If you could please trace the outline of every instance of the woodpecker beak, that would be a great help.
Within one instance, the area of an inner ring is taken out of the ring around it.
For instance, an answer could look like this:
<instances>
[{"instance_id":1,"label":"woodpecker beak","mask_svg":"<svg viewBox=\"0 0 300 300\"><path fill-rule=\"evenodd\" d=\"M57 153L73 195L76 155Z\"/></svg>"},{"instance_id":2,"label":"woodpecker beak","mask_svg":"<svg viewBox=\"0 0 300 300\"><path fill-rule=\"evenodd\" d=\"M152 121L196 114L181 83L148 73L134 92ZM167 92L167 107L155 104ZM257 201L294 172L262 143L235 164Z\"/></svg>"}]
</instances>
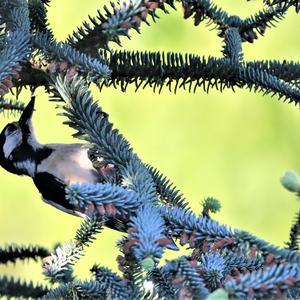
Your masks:
<instances>
[{"instance_id":1,"label":"woodpecker beak","mask_svg":"<svg viewBox=\"0 0 300 300\"><path fill-rule=\"evenodd\" d=\"M20 123L21 128L25 126L26 125L28 125L31 119L34 109L35 102L35 98L34 95L31 99L31 100L24 110L19 120L19 125Z\"/></svg>"}]
</instances>

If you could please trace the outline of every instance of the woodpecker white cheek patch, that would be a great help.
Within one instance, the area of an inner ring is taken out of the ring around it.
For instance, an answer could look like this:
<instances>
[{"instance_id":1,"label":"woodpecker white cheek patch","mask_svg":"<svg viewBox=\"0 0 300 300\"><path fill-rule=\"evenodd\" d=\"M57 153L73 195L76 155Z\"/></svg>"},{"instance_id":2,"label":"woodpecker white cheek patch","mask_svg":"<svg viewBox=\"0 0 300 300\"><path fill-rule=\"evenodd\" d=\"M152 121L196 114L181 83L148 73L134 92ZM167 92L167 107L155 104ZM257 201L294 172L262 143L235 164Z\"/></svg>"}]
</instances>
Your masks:
<instances>
[{"instance_id":1,"label":"woodpecker white cheek patch","mask_svg":"<svg viewBox=\"0 0 300 300\"><path fill-rule=\"evenodd\" d=\"M8 160L8 158L14 149L21 145L22 141L22 137L20 133L18 132L16 132L9 135L6 135L6 138L3 148L4 155Z\"/></svg>"}]
</instances>

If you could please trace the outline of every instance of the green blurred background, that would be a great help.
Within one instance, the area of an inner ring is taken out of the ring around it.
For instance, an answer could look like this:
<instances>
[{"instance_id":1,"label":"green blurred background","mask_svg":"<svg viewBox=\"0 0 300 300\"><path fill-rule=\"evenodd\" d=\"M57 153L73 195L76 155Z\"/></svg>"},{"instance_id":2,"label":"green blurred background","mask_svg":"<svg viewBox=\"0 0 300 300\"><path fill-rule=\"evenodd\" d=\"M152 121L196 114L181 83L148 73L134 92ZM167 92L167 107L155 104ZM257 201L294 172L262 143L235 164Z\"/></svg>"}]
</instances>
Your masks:
<instances>
[{"instance_id":1,"label":"green blurred background","mask_svg":"<svg viewBox=\"0 0 300 300\"><path fill-rule=\"evenodd\" d=\"M207 196L213 196L222 201L222 211L216 215L216 219L233 227L245 229L271 242L282 246L288 238L290 225L299 205L294 196L283 189L278 180L288 168L300 172L300 108L252 92L237 89L235 94L230 89L221 93L213 89L207 94L200 89L194 94L179 90L176 95L165 90L159 95L148 89L135 92L130 88L125 94L112 88L103 90L101 94L95 88L94 93L113 123L130 142L142 160L157 167L173 181L185 195L196 213L200 213L202 200ZM27 244L36 244L52 247L55 243L68 241L73 237L81 219L63 213L42 202L39 194L29 178L15 176L0 169L0 184L0 244L11 242ZM221 56L222 41L212 29L203 24L194 28L192 19L184 20L180 5L177 10L167 15L160 13L161 19L150 26L142 25L142 35L132 33L132 40L123 39L124 49L140 50L189 52L204 55ZM261 37L253 44L243 44L245 60L264 59L299 60L300 34L299 17L291 10L285 19L274 28L267 29L265 37ZM98 0L81 1L77 0L52 0L48 18L58 40L63 40L89 15L96 16L96 9L102 8L104 3ZM41 142L76 142L71 137L72 130L62 124L63 118L56 115L55 105L48 101L43 89L38 89L36 93L38 101L33 119L37 135ZM87 254L79 263L76 272L84 278L94 262L109 266L117 271L115 243L121 234L106 228L94 244L87 250ZM261 8L262 1L240 1L224 0L215 2L232 13L245 17ZM35 263L25 264L19 263L15 266L0 267L0 273L13 274L23 278L42 280L40 265ZM13 119L2 115L0 121L0 128ZM29 101L29 91L24 91L20 98L25 101ZM178 253L167 253L170 258Z\"/></svg>"}]
</instances>

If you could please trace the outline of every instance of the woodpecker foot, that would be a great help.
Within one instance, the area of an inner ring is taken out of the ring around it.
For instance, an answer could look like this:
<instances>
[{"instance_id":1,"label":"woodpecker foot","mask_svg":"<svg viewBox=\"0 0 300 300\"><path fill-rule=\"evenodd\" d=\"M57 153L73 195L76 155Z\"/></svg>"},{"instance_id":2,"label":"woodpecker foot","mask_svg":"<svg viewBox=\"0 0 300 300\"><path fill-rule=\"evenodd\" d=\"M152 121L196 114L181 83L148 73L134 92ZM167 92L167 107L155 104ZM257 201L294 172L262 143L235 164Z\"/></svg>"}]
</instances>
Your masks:
<instances>
[{"instance_id":1,"label":"woodpecker foot","mask_svg":"<svg viewBox=\"0 0 300 300\"><path fill-rule=\"evenodd\" d=\"M105 166L100 168L100 172L104 179L109 182L114 181L114 180L116 177L116 170L114 165L109 163Z\"/></svg>"}]
</instances>

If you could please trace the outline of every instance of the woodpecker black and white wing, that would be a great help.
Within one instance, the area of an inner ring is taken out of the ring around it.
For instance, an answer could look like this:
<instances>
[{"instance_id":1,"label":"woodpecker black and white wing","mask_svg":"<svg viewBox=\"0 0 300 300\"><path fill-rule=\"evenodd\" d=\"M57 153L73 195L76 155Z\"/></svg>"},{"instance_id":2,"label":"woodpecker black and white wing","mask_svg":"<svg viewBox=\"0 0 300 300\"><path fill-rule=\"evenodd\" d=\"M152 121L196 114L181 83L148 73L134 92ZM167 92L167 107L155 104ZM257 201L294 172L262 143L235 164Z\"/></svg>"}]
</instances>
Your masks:
<instances>
[{"instance_id":1,"label":"woodpecker black and white wing","mask_svg":"<svg viewBox=\"0 0 300 300\"><path fill-rule=\"evenodd\" d=\"M79 211L66 201L65 196L65 191L66 185L60 180L51 174L47 172L37 173L33 180L35 185L41 194L44 201L49 204L65 212L76 215L80 216Z\"/></svg>"},{"instance_id":2,"label":"woodpecker black and white wing","mask_svg":"<svg viewBox=\"0 0 300 300\"><path fill-rule=\"evenodd\" d=\"M77 183L96 183L100 181L100 177L93 167L92 163L89 159L87 153L88 147L82 144L48 144L44 146L48 149L51 149L51 155L48 156L37 165L35 176L33 178L34 183L41 194L45 202L65 212L82 217L85 217L84 213L80 208L72 206L65 198L65 189L67 185Z\"/></svg>"}]
</instances>

